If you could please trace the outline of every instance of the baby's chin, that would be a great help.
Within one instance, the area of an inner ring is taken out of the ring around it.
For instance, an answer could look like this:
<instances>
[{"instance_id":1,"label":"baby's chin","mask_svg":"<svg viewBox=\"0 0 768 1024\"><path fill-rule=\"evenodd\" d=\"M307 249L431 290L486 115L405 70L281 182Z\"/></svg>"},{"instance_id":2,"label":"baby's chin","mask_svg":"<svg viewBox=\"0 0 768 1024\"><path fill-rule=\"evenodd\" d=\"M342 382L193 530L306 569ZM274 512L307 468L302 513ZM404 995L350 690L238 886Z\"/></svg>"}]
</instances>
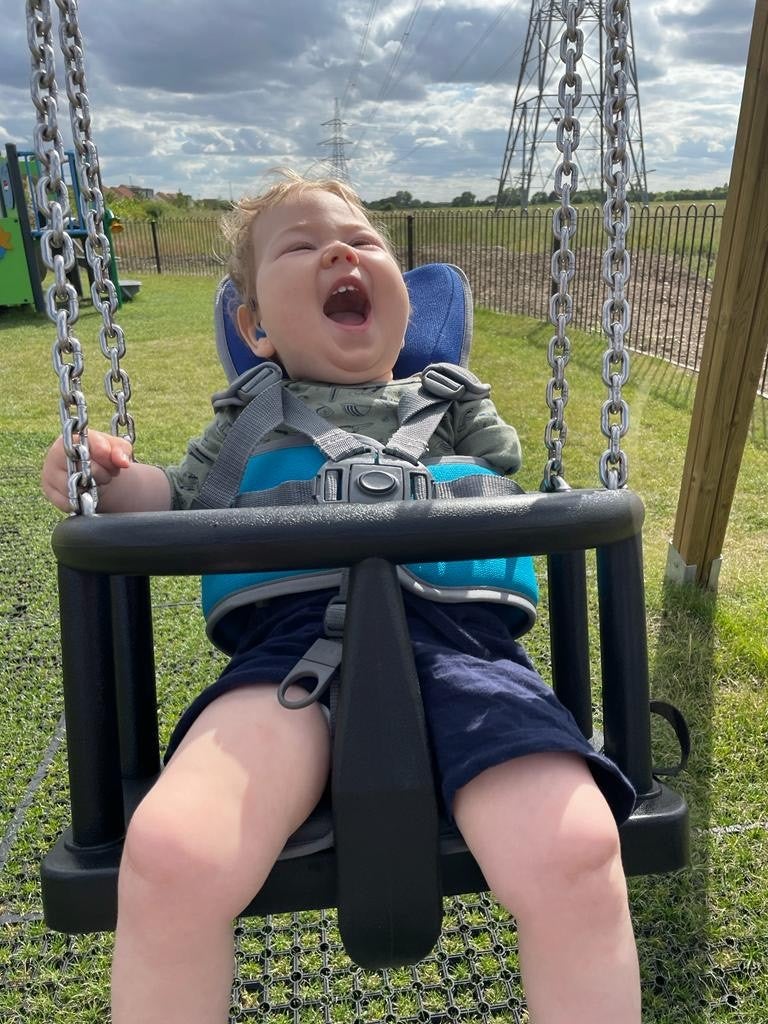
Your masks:
<instances>
[{"instance_id":1,"label":"baby's chin","mask_svg":"<svg viewBox=\"0 0 768 1024\"><path fill-rule=\"evenodd\" d=\"M382 383L387 383L393 381L393 372L390 370L385 372L379 371L375 371L355 373L351 372L343 373L337 373L333 375L326 375L319 379L331 384L352 386L356 385Z\"/></svg>"},{"instance_id":2,"label":"baby's chin","mask_svg":"<svg viewBox=\"0 0 768 1024\"><path fill-rule=\"evenodd\" d=\"M360 351L355 353L349 351L338 353L338 359L329 360L321 366L317 365L306 368L311 370L313 374L313 379L329 383L354 385L359 384L391 381L393 377L393 364L387 359L370 359L371 354Z\"/></svg>"}]
</instances>

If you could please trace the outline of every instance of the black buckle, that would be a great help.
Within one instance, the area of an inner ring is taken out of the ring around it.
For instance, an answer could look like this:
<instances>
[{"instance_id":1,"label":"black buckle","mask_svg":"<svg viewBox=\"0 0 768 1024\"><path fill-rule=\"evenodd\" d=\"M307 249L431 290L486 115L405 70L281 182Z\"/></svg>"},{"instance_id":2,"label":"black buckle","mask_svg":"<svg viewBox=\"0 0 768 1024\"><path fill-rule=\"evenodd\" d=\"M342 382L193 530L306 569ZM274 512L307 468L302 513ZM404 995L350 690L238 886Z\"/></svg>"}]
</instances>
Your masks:
<instances>
[{"instance_id":1,"label":"black buckle","mask_svg":"<svg viewBox=\"0 0 768 1024\"><path fill-rule=\"evenodd\" d=\"M314 497L316 501L323 503L374 503L404 500L419 500L435 497L435 483L428 470L420 465L412 466L403 461L385 460L379 456L371 455L368 460L329 461L322 466L315 479Z\"/></svg>"}]
</instances>

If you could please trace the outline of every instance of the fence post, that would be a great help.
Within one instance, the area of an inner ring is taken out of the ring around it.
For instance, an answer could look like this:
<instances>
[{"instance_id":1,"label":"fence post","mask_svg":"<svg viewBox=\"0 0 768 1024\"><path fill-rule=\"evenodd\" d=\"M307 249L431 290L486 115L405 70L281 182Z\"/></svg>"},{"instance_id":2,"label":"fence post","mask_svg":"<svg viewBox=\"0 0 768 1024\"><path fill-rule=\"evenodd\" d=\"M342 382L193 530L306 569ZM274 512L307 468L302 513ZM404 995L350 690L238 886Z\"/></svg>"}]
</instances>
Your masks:
<instances>
[{"instance_id":1,"label":"fence post","mask_svg":"<svg viewBox=\"0 0 768 1024\"><path fill-rule=\"evenodd\" d=\"M162 274L157 232L157 221L153 218L150 223L155 259L157 273Z\"/></svg>"},{"instance_id":2,"label":"fence post","mask_svg":"<svg viewBox=\"0 0 768 1024\"><path fill-rule=\"evenodd\" d=\"M408 214L406 226L407 234L407 255L406 259L408 271L414 269L414 214Z\"/></svg>"}]
</instances>

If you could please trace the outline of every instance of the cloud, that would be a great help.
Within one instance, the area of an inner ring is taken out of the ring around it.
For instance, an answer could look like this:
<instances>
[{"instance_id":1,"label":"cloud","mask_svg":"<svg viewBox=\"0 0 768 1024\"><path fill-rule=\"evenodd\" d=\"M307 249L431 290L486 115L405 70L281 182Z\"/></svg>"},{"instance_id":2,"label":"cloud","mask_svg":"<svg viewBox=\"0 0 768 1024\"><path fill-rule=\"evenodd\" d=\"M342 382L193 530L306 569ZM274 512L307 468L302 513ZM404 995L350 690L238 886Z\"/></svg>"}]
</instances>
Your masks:
<instances>
[{"instance_id":1,"label":"cloud","mask_svg":"<svg viewBox=\"0 0 768 1024\"><path fill-rule=\"evenodd\" d=\"M343 129L350 172L363 195L370 199L405 188L421 199L449 199L467 188L481 196L492 193L501 168L531 7L527 0L380 0L370 23L371 0L285 0L270 4L241 0L218 0L214 7L182 0L133 0L127 4L80 4L79 13L85 43L88 91L104 177L110 185L129 180L162 191L186 190L196 196L228 196L252 189L265 171L284 162L304 171L329 158L335 98L344 99ZM643 0L632 7L633 37L645 136L646 162L655 172L649 184L658 189L705 179L713 186L726 179L736 126L753 0ZM21 6L15 17L6 16L0 38L0 83L3 89L0 141L31 147L35 117L29 96L29 56ZM580 66L586 95L596 92L600 65L588 51L595 37L594 20L584 22L588 46ZM539 159L542 175L550 175L554 161L552 112L546 114L549 137ZM589 130L588 103L584 112L583 160L588 163ZM62 110L62 132L68 141L67 116ZM563 29L555 26L555 50Z\"/></svg>"}]
</instances>

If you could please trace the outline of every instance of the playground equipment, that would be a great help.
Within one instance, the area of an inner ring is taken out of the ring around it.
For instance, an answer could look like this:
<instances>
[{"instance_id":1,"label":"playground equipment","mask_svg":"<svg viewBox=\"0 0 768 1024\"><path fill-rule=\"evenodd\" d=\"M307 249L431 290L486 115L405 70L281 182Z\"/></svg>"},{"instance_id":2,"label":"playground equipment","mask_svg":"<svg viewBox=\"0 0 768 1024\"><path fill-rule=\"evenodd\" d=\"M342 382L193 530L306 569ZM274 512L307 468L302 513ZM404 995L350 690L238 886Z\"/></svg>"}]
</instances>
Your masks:
<instances>
[{"instance_id":1,"label":"playground equipment","mask_svg":"<svg viewBox=\"0 0 768 1024\"><path fill-rule=\"evenodd\" d=\"M621 47L623 9L613 6L609 28L616 44L607 55L605 118L611 145L606 174L612 195L605 212L610 241L603 268L610 289L602 319L610 345L603 363L609 394L601 415L608 446L599 466L605 489L568 489L563 469L570 321L576 215L569 198L577 177L571 157L578 142L576 61L580 52L579 2L570 2L563 42L565 114L559 139L563 159L555 180L561 204L556 214L551 317L548 454L542 493L495 498L310 507L198 510L189 512L94 515L98 499L89 464L85 405L80 387L83 359L68 335L73 296L52 284L49 304L60 309L55 360L62 386L61 413L70 474L71 517L57 526L53 544L59 563L63 665L73 822L43 864L43 897L47 923L64 931L99 930L115 924L117 873L127 814L153 782L159 768L149 577L153 574L274 571L289 568L349 567L349 583L339 712L335 734L332 797L335 847L281 858L247 912L260 913L338 906L341 933L352 959L371 968L418 960L432 948L440 928L442 896L485 888L480 870L457 834L441 835L416 679L396 574L398 562L548 554L553 685L588 737L592 731L585 550L596 549L601 631L604 748L634 783L639 802L620 833L627 872L674 871L687 863L687 809L683 800L655 776L650 751L650 715L641 540L642 502L626 488L629 467L620 442L628 427L628 409L621 393L629 370L624 338L631 316L624 292L630 265L625 243L629 220ZM77 49L77 90L68 88L84 179L93 182L84 200L96 214L101 206L94 144L76 106L86 100L81 39L72 5L59 0L66 66ZM133 435L126 376L118 365L125 345L104 294L105 338L111 341L113 428ZM29 2L31 52L42 69L50 44L50 4ZM36 104L41 128L35 138L55 140L37 155L55 175L59 161L49 108ZM434 324L445 320L445 296L436 295ZM66 242L59 238L52 262L64 267ZM385 718L398 727L383 731Z\"/></svg>"},{"instance_id":2,"label":"playground equipment","mask_svg":"<svg viewBox=\"0 0 768 1024\"><path fill-rule=\"evenodd\" d=\"M0 305L11 306L32 305L40 312L44 311L44 300L37 251L29 218L17 153L15 145L7 144L5 157L0 156Z\"/></svg>"},{"instance_id":3,"label":"playground equipment","mask_svg":"<svg viewBox=\"0 0 768 1024\"><path fill-rule=\"evenodd\" d=\"M46 220L39 198L40 162L35 152L17 149L14 144L6 144L4 157L0 154L0 306L33 305L38 312L45 312L45 301L42 283L47 269L40 250L41 240L45 234ZM81 297L80 269L89 269L83 246L88 235L87 221L81 206L81 194L74 153L67 152L62 165L62 183L72 195L70 219L65 228L79 250L73 264L67 272L67 278ZM119 281L111 236L120 229L119 222L105 209L104 230L110 245L109 273L117 291L118 303L125 299L132 299L140 289L139 281Z\"/></svg>"}]
</instances>

